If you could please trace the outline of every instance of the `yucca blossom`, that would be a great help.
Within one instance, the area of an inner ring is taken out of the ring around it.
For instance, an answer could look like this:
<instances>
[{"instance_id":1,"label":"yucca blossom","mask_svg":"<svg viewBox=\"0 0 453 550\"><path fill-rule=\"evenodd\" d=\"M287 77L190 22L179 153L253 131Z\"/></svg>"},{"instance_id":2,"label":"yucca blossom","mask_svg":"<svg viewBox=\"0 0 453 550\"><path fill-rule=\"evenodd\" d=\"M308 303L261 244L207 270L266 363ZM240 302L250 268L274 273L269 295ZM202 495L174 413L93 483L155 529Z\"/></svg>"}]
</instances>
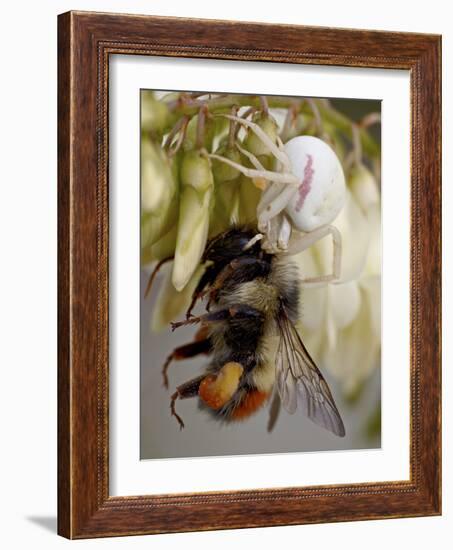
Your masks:
<instances>
[{"instance_id":1,"label":"yucca blossom","mask_svg":"<svg viewBox=\"0 0 453 550\"><path fill-rule=\"evenodd\" d=\"M353 173L349 180L348 200L343 210L335 221L335 225L341 231L343 245L341 282L318 288L303 289L302 298L303 304L299 329L310 351L319 364L327 368L340 382L346 395L353 395L379 364L381 336L381 219L379 190L373 176L365 169L361 169L359 175ZM302 272L319 273L328 268L331 257L330 244L325 240L297 256L297 261Z\"/></svg>"}]
</instances>

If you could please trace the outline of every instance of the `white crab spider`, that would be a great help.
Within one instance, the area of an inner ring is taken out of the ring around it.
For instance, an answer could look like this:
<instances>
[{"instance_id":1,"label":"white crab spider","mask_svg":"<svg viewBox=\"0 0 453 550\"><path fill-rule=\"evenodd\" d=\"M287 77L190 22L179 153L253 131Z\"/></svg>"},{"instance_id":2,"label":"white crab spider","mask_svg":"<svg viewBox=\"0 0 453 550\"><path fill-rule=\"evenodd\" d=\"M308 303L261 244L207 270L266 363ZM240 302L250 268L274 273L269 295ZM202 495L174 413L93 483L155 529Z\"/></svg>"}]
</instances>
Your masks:
<instances>
[{"instance_id":1,"label":"white crab spider","mask_svg":"<svg viewBox=\"0 0 453 550\"><path fill-rule=\"evenodd\" d=\"M341 236L337 228L330 224L337 216L344 206L346 195L345 179L341 163L333 150L323 140L310 136L298 136L291 139L284 145L278 136L275 144L256 123L233 115L219 115L250 128L265 145L276 159L276 171L266 170L255 156L238 145L238 149L249 159L254 168L245 167L226 158L213 154L208 155L233 167L250 178L259 178L268 182L257 208L258 230L262 233L263 249L273 253L296 254L310 247L319 240L330 234L333 240L333 257L331 274L301 280L305 284L317 284L331 282L340 279L341 265Z\"/></svg>"}]
</instances>

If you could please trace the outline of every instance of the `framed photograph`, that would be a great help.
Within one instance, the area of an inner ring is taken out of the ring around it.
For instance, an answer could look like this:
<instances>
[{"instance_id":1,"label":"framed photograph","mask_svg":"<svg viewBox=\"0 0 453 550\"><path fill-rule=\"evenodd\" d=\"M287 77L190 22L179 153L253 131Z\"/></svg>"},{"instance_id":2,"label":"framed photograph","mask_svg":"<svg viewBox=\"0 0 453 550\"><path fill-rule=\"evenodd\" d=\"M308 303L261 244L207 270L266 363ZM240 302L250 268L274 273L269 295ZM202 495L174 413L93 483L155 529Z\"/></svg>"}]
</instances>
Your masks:
<instances>
[{"instance_id":1,"label":"framed photograph","mask_svg":"<svg viewBox=\"0 0 453 550\"><path fill-rule=\"evenodd\" d=\"M58 532L67 539L433 515L441 514L441 380L440 376L441 214L441 38L433 35L78 12L59 15L58 196L59 213L58 484Z\"/></svg>"}]
</instances>

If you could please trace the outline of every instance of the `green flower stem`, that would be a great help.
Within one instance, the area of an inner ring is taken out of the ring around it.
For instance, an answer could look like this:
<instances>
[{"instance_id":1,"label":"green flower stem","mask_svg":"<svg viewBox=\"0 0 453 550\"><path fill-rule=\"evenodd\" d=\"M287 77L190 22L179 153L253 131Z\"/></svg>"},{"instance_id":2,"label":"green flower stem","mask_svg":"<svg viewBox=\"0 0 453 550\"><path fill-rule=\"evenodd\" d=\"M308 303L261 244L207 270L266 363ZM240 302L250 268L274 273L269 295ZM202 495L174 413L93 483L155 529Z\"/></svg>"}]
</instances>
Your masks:
<instances>
[{"instance_id":1,"label":"green flower stem","mask_svg":"<svg viewBox=\"0 0 453 550\"><path fill-rule=\"evenodd\" d=\"M262 105L259 95L242 95L228 94L221 96L215 96L209 99L195 99L185 96L172 101L168 103L169 110L174 114L181 116L186 115L192 116L196 115L202 106L208 106L210 112L224 111L226 112L235 106L244 107L246 106L261 109ZM350 139L353 140L353 133L351 121L348 117L342 114L333 108L328 101L317 99L314 102L323 120L332 124ZM313 107L302 100L296 100L292 97L276 96L266 96L269 108L294 108L299 102L299 112L303 113L314 118ZM380 154L380 147L365 128L360 128L360 135L364 152L372 158Z\"/></svg>"}]
</instances>

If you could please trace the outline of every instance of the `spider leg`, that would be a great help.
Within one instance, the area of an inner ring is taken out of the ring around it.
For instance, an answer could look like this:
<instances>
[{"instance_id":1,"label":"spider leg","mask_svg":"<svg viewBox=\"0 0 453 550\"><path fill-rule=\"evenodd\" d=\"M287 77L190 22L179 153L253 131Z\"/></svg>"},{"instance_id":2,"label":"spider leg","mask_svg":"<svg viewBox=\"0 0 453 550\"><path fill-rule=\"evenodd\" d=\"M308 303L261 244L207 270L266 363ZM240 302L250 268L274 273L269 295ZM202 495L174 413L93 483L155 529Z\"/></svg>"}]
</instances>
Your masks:
<instances>
[{"instance_id":1,"label":"spider leg","mask_svg":"<svg viewBox=\"0 0 453 550\"><path fill-rule=\"evenodd\" d=\"M246 119L239 117L226 114L219 115L234 121L251 129L256 135L271 152L281 163L283 167L283 171L291 172L291 165L290 161L286 152L273 142L265 132L261 129L259 125Z\"/></svg>"},{"instance_id":2,"label":"spider leg","mask_svg":"<svg viewBox=\"0 0 453 550\"><path fill-rule=\"evenodd\" d=\"M250 160L250 161L257 170L265 170L265 169L261 163L254 154L253 154L242 147L237 143L236 142L236 146L239 151Z\"/></svg>"},{"instance_id":3,"label":"spider leg","mask_svg":"<svg viewBox=\"0 0 453 550\"><path fill-rule=\"evenodd\" d=\"M282 212L266 223L265 237L261 248L271 254L286 252L292 231L292 227L287 217Z\"/></svg>"},{"instance_id":4,"label":"spider leg","mask_svg":"<svg viewBox=\"0 0 453 550\"><path fill-rule=\"evenodd\" d=\"M314 277L310 278L302 279L301 282L304 286L318 286L322 284L338 281L341 275L341 256L342 250L341 239L341 235L338 229L331 225L325 225L308 233L302 234L293 234L286 254L291 255L297 254L310 247L318 241L330 234L332 236L333 248L332 270L331 274Z\"/></svg>"},{"instance_id":5,"label":"spider leg","mask_svg":"<svg viewBox=\"0 0 453 550\"><path fill-rule=\"evenodd\" d=\"M277 145L281 151L284 151L284 145L282 139L277 134L276 139L276 141Z\"/></svg>"},{"instance_id":6,"label":"spider leg","mask_svg":"<svg viewBox=\"0 0 453 550\"><path fill-rule=\"evenodd\" d=\"M266 226L269 221L283 211L291 200L294 195L297 191L298 184L294 185L282 185L274 184L269 189L262 197L258 205L257 209L258 227L260 231L264 231L262 228Z\"/></svg>"},{"instance_id":7,"label":"spider leg","mask_svg":"<svg viewBox=\"0 0 453 550\"><path fill-rule=\"evenodd\" d=\"M218 155L214 154L208 154L209 157L229 165L237 170L249 178L262 178L268 181L273 181L281 183L290 184L295 186L299 183L296 177L291 173L268 171L270 170L259 170L245 167L240 164Z\"/></svg>"},{"instance_id":8,"label":"spider leg","mask_svg":"<svg viewBox=\"0 0 453 550\"><path fill-rule=\"evenodd\" d=\"M292 227L290 222L286 216L282 214L281 219L281 223L279 228L278 237L278 241L277 239L279 250L287 250L288 245L292 232Z\"/></svg>"},{"instance_id":9,"label":"spider leg","mask_svg":"<svg viewBox=\"0 0 453 550\"><path fill-rule=\"evenodd\" d=\"M274 182L273 184L269 186L266 190L264 190L262 194L259 202L257 206L257 216L268 207L267 206L273 202L273 201L282 190L284 188L284 184L278 184Z\"/></svg>"}]
</instances>

